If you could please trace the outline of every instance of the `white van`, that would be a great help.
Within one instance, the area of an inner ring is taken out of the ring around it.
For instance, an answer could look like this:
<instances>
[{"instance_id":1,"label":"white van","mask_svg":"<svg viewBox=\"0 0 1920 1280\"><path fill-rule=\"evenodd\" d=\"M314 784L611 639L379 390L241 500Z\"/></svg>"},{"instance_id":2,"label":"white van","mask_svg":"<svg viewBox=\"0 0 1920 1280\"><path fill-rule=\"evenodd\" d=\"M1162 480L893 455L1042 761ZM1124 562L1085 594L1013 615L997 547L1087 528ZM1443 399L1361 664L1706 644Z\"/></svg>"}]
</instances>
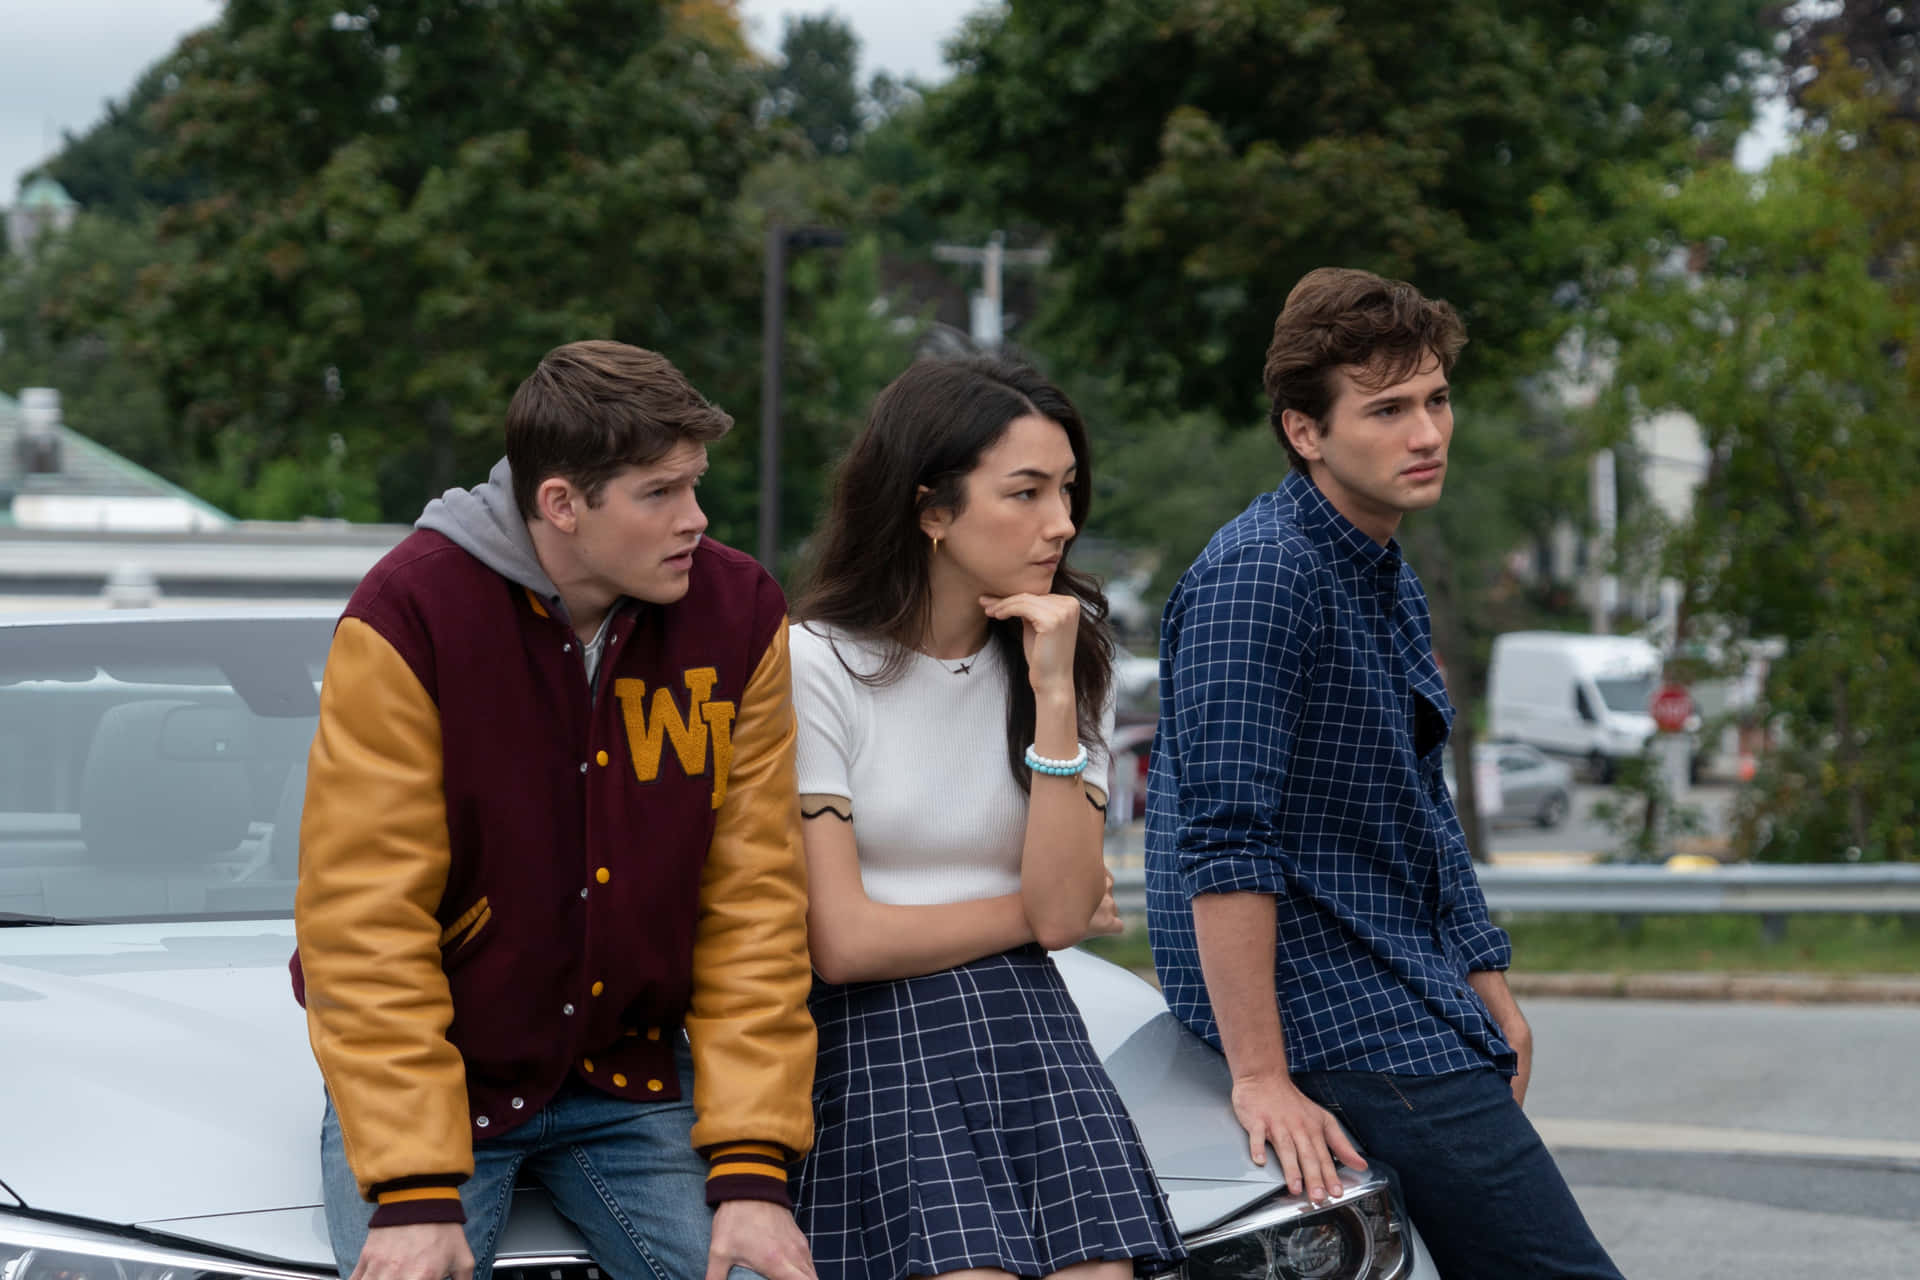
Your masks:
<instances>
[{"instance_id":1,"label":"white van","mask_svg":"<svg viewBox=\"0 0 1920 1280\"><path fill-rule=\"evenodd\" d=\"M1488 687L1490 736L1528 743L1544 751L1584 760L1601 781L1611 781L1617 761L1638 755L1655 731L1649 708L1663 669L1660 654L1652 644L1635 637L1535 631L1502 634L1494 639Z\"/></svg>"}]
</instances>

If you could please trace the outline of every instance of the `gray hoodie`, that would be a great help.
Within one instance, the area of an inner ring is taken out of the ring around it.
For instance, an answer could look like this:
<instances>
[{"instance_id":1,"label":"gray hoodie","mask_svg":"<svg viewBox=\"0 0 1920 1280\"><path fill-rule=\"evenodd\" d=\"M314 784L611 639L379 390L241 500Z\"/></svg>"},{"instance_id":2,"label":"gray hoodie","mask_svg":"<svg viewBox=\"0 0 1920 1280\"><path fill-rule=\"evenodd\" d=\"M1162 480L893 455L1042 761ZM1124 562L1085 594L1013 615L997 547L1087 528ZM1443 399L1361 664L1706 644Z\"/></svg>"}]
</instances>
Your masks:
<instances>
[{"instance_id":1,"label":"gray hoodie","mask_svg":"<svg viewBox=\"0 0 1920 1280\"><path fill-rule=\"evenodd\" d=\"M492 469L487 481L471 489L453 488L428 503L414 527L443 534L488 567L536 594L556 619L569 618L556 587L538 561L524 520L513 496L512 475L508 461L503 457Z\"/></svg>"}]
</instances>

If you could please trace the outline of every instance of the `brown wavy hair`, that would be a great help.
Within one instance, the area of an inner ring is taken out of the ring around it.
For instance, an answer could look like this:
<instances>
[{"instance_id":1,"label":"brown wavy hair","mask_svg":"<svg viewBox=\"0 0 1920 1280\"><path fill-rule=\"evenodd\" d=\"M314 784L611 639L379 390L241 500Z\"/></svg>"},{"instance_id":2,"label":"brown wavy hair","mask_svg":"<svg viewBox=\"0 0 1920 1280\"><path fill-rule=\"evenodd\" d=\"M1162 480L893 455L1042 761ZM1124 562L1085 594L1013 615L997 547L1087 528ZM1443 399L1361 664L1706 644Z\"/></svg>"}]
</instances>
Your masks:
<instances>
[{"instance_id":1,"label":"brown wavy hair","mask_svg":"<svg viewBox=\"0 0 1920 1280\"><path fill-rule=\"evenodd\" d=\"M544 479L557 475L580 487L589 506L599 506L606 484L626 467L651 465L682 441L707 443L725 436L733 419L702 396L667 358L647 349L607 340L583 340L551 349L515 392L505 417L506 452L512 472L515 500L524 518L536 514L535 495Z\"/></svg>"},{"instance_id":2,"label":"brown wavy hair","mask_svg":"<svg viewBox=\"0 0 1920 1280\"><path fill-rule=\"evenodd\" d=\"M867 425L839 465L826 518L814 540L816 548L792 609L798 622L829 624L865 638L887 642L888 658L878 672L861 672L839 657L852 676L876 687L898 679L932 619L928 546L919 521L927 510L965 508L965 478L1017 418L1037 414L1056 422L1066 433L1078 468L1069 511L1077 534L1087 519L1092 478L1085 425L1071 401L1053 384L1025 364L994 357L923 360L911 366L876 397ZM1082 610L1073 670L1079 737L1095 742L1112 681L1113 645L1106 598L1096 579L1069 566L1070 538L1050 589L1079 599ZM1024 791L1032 781L1023 756L1034 735L1036 711L1019 619L989 620L989 634L1011 676L1006 723L1008 768Z\"/></svg>"},{"instance_id":3,"label":"brown wavy hair","mask_svg":"<svg viewBox=\"0 0 1920 1280\"><path fill-rule=\"evenodd\" d=\"M1264 386L1272 401L1270 424L1296 471L1306 474L1309 466L1285 434L1281 415L1290 408L1314 420L1323 436L1329 428L1328 416L1334 399L1333 373L1344 366L1366 371L1356 382L1370 392L1410 378L1431 355L1449 375L1467 340L1463 322L1448 302L1426 299L1414 286L1357 269L1319 268L1305 275L1290 292L1276 321L1264 368Z\"/></svg>"}]
</instances>

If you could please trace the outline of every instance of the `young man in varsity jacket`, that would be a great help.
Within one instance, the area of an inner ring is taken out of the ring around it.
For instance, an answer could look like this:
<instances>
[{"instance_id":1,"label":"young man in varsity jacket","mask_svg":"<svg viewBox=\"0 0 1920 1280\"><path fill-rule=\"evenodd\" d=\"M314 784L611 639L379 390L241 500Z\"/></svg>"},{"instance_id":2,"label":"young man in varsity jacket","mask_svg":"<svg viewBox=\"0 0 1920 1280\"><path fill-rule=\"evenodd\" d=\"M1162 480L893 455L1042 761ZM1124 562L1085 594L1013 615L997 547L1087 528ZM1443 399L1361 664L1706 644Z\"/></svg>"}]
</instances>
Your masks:
<instances>
[{"instance_id":1,"label":"young man in varsity jacket","mask_svg":"<svg viewBox=\"0 0 1920 1280\"><path fill-rule=\"evenodd\" d=\"M517 1172L536 1176L616 1280L720 1280L729 1273L806 1280L814 1273L787 1199L786 1165L810 1146L815 1033L805 1007L810 985L784 598L753 559L707 540L695 493L710 443L732 425L664 358L639 348L595 340L556 348L520 387L506 414L506 458L477 489L449 491L363 580L338 625L325 675L302 820L294 976L328 1094L321 1141L328 1227L342 1275L362 1280L486 1280Z\"/></svg>"}]
</instances>

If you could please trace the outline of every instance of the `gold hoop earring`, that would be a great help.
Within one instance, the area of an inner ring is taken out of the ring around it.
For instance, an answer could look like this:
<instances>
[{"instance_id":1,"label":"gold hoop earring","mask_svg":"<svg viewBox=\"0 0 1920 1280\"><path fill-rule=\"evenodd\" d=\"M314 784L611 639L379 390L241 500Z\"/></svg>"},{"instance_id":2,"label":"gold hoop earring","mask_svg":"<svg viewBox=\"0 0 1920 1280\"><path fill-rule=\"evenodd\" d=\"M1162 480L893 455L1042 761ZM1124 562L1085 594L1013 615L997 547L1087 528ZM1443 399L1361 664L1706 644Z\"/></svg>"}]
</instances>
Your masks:
<instances>
[{"instance_id":1,"label":"gold hoop earring","mask_svg":"<svg viewBox=\"0 0 1920 1280\"><path fill-rule=\"evenodd\" d=\"M931 537L931 549L936 555L939 550L941 542L941 536L934 533Z\"/></svg>"}]
</instances>

